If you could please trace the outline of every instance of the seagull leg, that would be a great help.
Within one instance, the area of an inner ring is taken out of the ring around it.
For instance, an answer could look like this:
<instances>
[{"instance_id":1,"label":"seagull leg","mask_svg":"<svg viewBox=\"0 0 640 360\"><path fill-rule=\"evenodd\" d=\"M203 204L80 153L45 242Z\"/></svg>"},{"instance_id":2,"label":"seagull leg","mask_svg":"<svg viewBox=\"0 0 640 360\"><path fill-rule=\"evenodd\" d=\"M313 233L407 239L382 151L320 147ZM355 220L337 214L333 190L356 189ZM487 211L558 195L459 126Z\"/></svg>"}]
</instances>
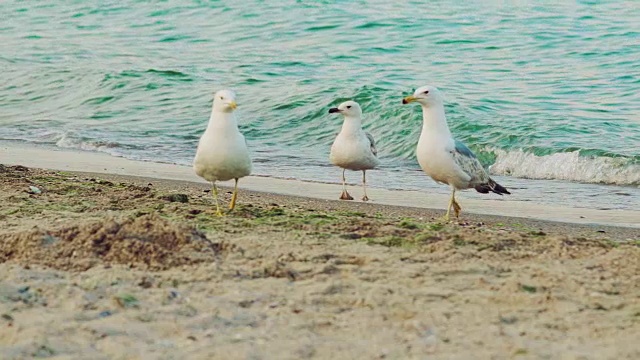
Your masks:
<instances>
[{"instance_id":1,"label":"seagull leg","mask_svg":"<svg viewBox=\"0 0 640 360\"><path fill-rule=\"evenodd\" d=\"M212 181L213 195L215 199L216 207L216 215L219 216L223 216L223 214L221 211L218 198L218 190L216 185L214 181L213 183Z\"/></svg>"},{"instance_id":2,"label":"seagull leg","mask_svg":"<svg viewBox=\"0 0 640 360\"><path fill-rule=\"evenodd\" d=\"M366 192L366 170L363 170L363 188L364 194L362 198L362 201L369 201L369 199Z\"/></svg>"},{"instance_id":3,"label":"seagull leg","mask_svg":"<svg viewBox=\"0 0 640 360\"><path fill-rule=\"evenodd\" d=\"M453 208L456 218L459 218L459 216L461 209L460 205L459 205L455 199L455 198L452 194L452 204Z\"/></svg>"},{"instance_id":4,"label":"seagull leg","mask_svg":"<svg viewBox=\"0 0 640 360\"><path fill-rule=\"evenodd\" d=\"M343 189L342 193L340 197L340 200L353 200L353 197L350 196L346 189L346 182L345 173L346 169L343 169L342 178Z\"/></svg>"},{"instance_id":5,"label":"seagull leg","mask_svg":"<svg viewBox=\"0 0 640 360\"><path fill-rule=\"evenodd\" d=\"M235 184L233 193L230 204L229 209L232 210L234 209L236 202L237 198L238 186L238 180L237 178L233 180L235 180Z\"/></svg>"},{"instance_id":6,"label":"seagull leg","mask_svg":"<svg viewBox=\"0 0 640 360\"><path fill-rule=\"evenodd\" d=\"M452 188L452 191L450 199L448 206L447 211L443 219L445 221L449 221L450 219L450 211L453 206L456 213L456 217L457 215L459 210L455 210L457 206L458 209L459 207L459 206L455 201L455 188ZM455 206L454 204L455 202Z\"/></svg>"}]
</instances>

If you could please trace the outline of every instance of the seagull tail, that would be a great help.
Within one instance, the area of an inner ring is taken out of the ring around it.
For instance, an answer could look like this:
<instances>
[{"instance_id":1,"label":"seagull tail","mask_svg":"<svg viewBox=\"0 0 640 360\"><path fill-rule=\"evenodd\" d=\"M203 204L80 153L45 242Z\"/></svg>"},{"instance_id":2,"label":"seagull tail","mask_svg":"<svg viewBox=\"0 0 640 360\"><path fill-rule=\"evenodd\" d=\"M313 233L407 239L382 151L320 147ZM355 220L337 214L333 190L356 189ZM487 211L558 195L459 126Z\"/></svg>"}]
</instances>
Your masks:
<instances>
[{"instance_id":1,"label":"seagull tail","mask_svg":"<svg viewBox=\"0 0 640 360\"><path fill-rule=\"evenodd\" d=\"M477 191L484 194L491 192L501 195L506 194L511 194L506 188L501 185L497 183L492 179L488 179L490 180L486 183L475 186L476 191Z\"/></svg>"}]
</instances>

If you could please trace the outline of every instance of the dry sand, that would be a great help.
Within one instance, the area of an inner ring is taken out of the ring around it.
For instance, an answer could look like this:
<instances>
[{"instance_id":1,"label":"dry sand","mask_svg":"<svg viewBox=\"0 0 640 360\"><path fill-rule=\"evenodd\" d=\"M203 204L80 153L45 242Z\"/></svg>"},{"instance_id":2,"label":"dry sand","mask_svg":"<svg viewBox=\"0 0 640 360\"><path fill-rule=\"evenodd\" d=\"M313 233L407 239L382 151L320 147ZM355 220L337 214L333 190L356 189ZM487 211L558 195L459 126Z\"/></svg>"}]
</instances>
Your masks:
<instances>
[{"instance_id":1,"label":"dry sand","mask_svg":"<svg viewBox=\"0 0 640 360\"><path fill-rule=\"evenodd\" d=\"M442 213L430 210L310 199L243 191L237 211L222 218L213 217L212 200L202 184L109 175L65 173L0 165L0 359L45 357L59 359L432 359L639 359L640 355L640 232L637 228L578 225L491 216L466 215L461 222L442 224L432 218Z\"/></svg>"}]
</instances>

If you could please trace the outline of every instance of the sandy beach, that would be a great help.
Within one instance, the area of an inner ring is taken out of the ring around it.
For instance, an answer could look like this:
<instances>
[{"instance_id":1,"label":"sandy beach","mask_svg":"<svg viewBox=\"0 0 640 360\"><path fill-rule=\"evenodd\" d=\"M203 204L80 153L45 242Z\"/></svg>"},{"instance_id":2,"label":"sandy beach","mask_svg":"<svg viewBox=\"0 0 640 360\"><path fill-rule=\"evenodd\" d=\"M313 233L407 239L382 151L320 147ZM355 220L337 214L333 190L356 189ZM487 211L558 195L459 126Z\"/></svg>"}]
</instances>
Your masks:
<instances>
[{"instance_id":1,"label":"sandy beach","mask_svg":"<svg viewBox=\"0 0 640 360\"><path fill-rule=\"evenodd\" d=\"M0 345L3 360L42 357L61 359L302 359L306 358L363 359L512 359L635 359L640 357L640 231L633 227L553 222L536 219L464 213L460 222L439 223L440 210L317 199L243 190L237 211L222 218L213 216L213 202L206 184L146 177L45 170L5 164L0 169Z\"/></svg>"},{"instance_id":2,"label":"sandy beach","mask_svg":"<svg viewBox=\"0 0 640 360\"><path fill-rule=\"evenodd\" d=\"M66 360L297 359L453 359L640 360L640 45L640 1L485 3L477 7L465 2L312 1L156 1L152 2L2 1L2 78L0 89L0 360L47 359ZM449 204L456 217L443 219ZM212 188L211 179L231 179Z\"/></svg>"}]
</instances>

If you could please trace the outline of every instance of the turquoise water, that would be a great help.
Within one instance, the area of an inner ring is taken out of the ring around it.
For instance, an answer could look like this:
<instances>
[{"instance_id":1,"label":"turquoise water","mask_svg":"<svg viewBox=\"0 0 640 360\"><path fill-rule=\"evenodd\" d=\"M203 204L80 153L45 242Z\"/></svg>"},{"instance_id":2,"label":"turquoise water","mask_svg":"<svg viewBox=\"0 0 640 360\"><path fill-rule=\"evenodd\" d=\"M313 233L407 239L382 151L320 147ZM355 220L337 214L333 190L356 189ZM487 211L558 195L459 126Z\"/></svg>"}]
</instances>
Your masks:
<instances>
[{"instance_id":1,"label":"turquoise water","mask_svg":"<svg viewBox=\"0 0 640 360\"><path fill-rule=\"evenodd\" d=\"M547 179L562 182L622 185L634 193L640 186L640 2L630 1L551 3L502 5L498 2L412 2L402 5L386 1L332 2L328 1L240 1L167 1L151 4L141 1L4 1L0 3L0 63L3 69L0 85L0 138L103 152L135 159L190 164L198 138L208 119L213 92L226 87L238 92L238 117L254 153L257 174L336 182L339 172L327 166L329 147L342 122L326 110L347 99L359 100L365 112L365 126L378 140L383 169L371 178L372 185L400 189L424 189L428 180L419 174L414 152L422 122L418 106L401 106L402 97L423 84L436 84L445 94L449 121L455 136L466 142L507 186L527 187L521 179ZM585 192L617 192L601 185Z\"/></svg>"}]
</instances>

